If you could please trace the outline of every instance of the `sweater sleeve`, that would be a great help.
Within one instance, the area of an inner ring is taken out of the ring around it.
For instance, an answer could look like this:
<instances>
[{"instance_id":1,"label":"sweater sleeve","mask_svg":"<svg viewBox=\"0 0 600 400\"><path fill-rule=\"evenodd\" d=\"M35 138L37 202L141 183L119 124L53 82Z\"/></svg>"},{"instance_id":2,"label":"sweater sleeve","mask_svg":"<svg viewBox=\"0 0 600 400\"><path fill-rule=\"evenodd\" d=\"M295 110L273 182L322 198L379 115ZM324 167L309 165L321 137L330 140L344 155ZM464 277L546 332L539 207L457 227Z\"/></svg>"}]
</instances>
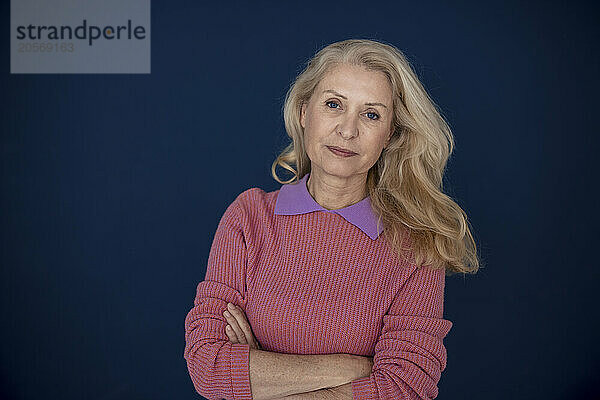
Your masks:
<instances>
[{"instance_id":1,"label":"sweater sleeve","mask_svg":"<svg viewBox=\"0 0 600 400\"><path fill-rule=\"evenodd\" d=\"M209 399L252 399L249 375L249 344L232 344L225 332L226 320L222 313L226 310L228 301L246 310L247 248L244 231L248 219L239 197L227 208L218 225L209 254L205 280L198 283L193 307L188 313L185 320L185 346L184 355L190 376L196 391L201 395Z\"/></svg>"},{"instance_id":2,"label":"sweater sleeve","mask_svg":"<svg viewBox=\"0 0 600 400\"><path fill-rule=\"evenodd\" d=\"M383 329L376 343L371 376L351 381L353 399L384 399L427 400L436 398L438 394L437 384L446 365L447 353L442 341L453 325L451 321L442 318L443 312L445 277L445 269L435 270L429 267L420 267L415 269L396 295L387 314L383 316Z\"/></svg>"}]
</instances>

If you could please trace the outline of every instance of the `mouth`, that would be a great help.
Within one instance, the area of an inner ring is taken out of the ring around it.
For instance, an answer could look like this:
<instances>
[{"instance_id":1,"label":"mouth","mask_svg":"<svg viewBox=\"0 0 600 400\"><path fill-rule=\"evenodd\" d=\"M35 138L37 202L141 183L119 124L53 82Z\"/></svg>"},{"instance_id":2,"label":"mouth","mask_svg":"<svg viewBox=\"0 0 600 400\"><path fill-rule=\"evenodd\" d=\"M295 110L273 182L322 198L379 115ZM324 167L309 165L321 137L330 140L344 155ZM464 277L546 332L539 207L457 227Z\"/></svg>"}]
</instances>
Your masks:
<instances>
[{"instance_id":1,"label":"mouth","mask_svg":"<svg viewBox=\"0 0 600 400\"><path fill-rule=\"evenodd\" d=\"M346 157L357 155L358 154L354 152L347 149L342 148L335 146L326 146L332 153Z\"/></svg>"}]
</instances>

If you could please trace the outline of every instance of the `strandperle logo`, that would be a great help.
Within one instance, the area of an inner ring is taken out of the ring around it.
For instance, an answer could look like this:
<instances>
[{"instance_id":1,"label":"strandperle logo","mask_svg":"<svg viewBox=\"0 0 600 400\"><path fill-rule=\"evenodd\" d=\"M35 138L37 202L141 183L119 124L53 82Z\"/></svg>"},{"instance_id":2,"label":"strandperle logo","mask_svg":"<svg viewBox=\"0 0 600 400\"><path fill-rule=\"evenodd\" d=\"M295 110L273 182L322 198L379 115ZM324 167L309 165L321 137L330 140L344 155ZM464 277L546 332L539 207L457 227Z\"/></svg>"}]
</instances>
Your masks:
<instances>
[{"instance_id":1,"label":"strandperle logo","mask_svg":"<svg viewBox=\"0 0 600 400\"><path fill-rule=\"evenodd\" d=\"M142 40L146 38L146 29L142 25L132 26L132 22L129 18L126 25L107 25L103 26L89 25L87 19L83 19L82 24L74 27L67 25L56 26L34 25L30 24L26 26L22 25L16 27L16 39L21 40L74 40L72 39L87 40L88 46L92 46L95 40Z\"/></svg>"},{"instance_id":2,"label":"strandperle logo","mask_svg":"<svg viewBox=\"0 0 600 400\"><path fill-rule=\"evenodd\" d=\"M11 73L134 73L149 74L151 70L151 43L152 37L150 11L151 0L11 0L10 16L10 28L6 34L10 36L11 56Z\"/></svg>"}]
</instances>

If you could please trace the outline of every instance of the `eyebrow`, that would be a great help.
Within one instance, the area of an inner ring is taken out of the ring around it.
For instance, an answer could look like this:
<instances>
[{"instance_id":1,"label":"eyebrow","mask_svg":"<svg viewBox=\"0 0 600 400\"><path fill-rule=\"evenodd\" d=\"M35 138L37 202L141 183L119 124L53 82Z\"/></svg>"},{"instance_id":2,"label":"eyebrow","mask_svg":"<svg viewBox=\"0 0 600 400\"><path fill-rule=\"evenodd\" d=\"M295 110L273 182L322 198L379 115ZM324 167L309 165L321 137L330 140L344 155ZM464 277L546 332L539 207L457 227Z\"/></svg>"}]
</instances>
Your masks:
<instances>
[{"instance_id":1,"label":"eyebrow","mask_svg":"<svg viewBox=\"0 0 600 400\"><path fill-rule=\"evenodd\" d=\"M328 89L329 90L324 90L323 93L331 93L336 95L344 99L345 100L347 100L347 97L339 93L334 90ZM381 106L387 109L387 106L381 103L377 102L373 103L365 103L365 105L370 106Z\"/></svg>"}]
</instances>

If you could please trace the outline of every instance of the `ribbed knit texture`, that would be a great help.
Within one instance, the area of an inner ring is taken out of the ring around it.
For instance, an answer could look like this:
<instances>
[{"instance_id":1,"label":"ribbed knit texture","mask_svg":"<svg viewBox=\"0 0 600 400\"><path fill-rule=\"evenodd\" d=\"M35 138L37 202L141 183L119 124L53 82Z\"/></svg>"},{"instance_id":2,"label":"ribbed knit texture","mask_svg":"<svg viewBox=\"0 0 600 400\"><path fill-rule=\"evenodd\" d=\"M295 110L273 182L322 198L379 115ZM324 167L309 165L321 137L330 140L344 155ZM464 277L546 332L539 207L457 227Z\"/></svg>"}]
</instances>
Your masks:
<instances>
[{"instance_id":1,"label":"ribbed knit texture","mask_svg":"<svg viewBox=\"0 0 600 400\"><path fill-rule=\"evenodd\" d=\"M249 375L249 344L231 344L225 332L226 320L222 314L228 301L243 308L255 336L263 350L291 354L321 354L344 353L375 357L370 376L352 381L353 399L432 399L438 396L437 384L448 360L443 341L453 323L443 318L445 271L415 266L413 253L402 262L381 235L374 240L336 213L318 211L295 215L275 215L273 211L279 190L266 192L259 188L251 188L241 193L227 208L218 225L210 251L205 279L198 284L194 303L185 320L185 359L196 391L208 399L252 399Z\"/></svg>"}]
</instances>

